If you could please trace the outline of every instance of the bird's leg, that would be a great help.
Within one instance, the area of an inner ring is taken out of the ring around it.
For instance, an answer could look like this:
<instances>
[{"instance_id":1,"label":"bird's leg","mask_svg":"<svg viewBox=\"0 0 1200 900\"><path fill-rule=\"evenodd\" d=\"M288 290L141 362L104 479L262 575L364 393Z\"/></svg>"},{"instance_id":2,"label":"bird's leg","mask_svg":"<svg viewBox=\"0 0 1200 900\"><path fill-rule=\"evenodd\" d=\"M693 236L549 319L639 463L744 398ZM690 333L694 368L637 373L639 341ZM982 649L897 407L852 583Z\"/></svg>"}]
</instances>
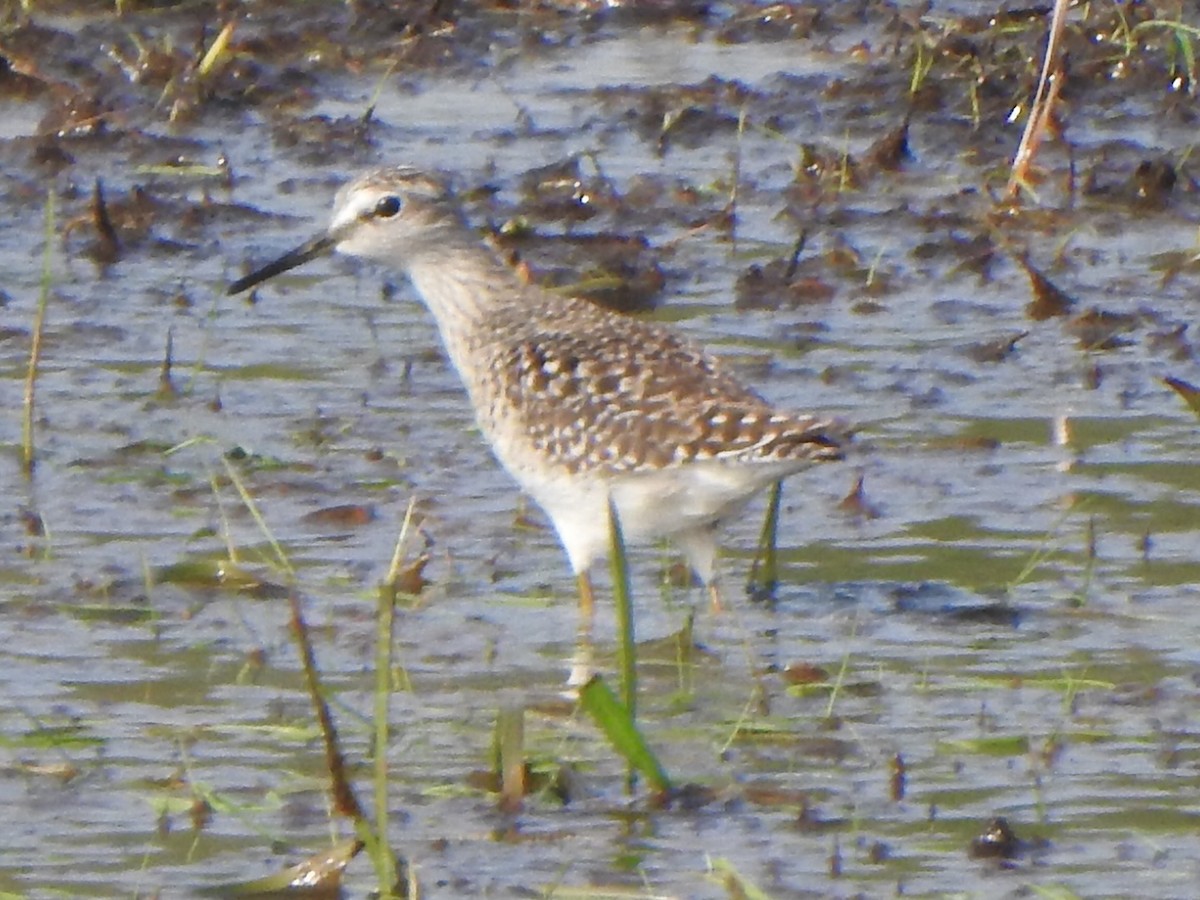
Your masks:
<instances>
[{"instance_id":1,"label":"bird's leg","mask_svg":"<svg viewBox=\"0 0 1200 900\"><path fill-rule=\"evenodd\" d=\"M707 587L710 600L710 608L713 613L722 613L725 607L723 603L719 586L715 578L708 582Z\"/></svg>"},{"instance_id":2,"label":"bird's leg","mask_svg":"<svg viewBox=\"0 0 1200 900\"><path fill-rule=\"evenodd\" d=\"M577 632L575 649L570 661L570 666L567 682L567 692L572 698L577 698L579 690L590 681L595 674L594 658L595 654L590 622L586 625L581 624Z\"/></svg>"},{"instance_id":3,"label":"bird's leg","mask_svg":"<svg viewBox=\"0 0 1200 900\"><path fill-rule=\"evenodd\" d=\"M586 627L590 630L594 615L594 592L590 577L586 570L577 574L577 582L579 593L579 608L582 620L586 622Z\"/></svg>"},{"instance_id":4,"label":"bird's leg","mask_svg":"<svg viewBox=\"0 0 1200 900\"><path fill-rule=\"evenodd\" d=\"M567 684L568 689L573 695L592 678L595 671L593 663L594 659L594 649L592 639L592 630L594 619L594 592L588 572L586 570L576 575L579 592L579 609L580 613L575 653L572 659Z\"/></svg>"},{"instance_id":5,"label":"bird's leg","mask_svg":"<svg viewBox=\"0 0 1200 900\"><path fill-rule=\"evenodd\" d=\"M689 565L701 583L708 591L711 608L714 613L723 612L724 606L718 586L717 563L716 523L709 523L676 535L673 539L684 553Z\"/></svg>"}]
</instances>

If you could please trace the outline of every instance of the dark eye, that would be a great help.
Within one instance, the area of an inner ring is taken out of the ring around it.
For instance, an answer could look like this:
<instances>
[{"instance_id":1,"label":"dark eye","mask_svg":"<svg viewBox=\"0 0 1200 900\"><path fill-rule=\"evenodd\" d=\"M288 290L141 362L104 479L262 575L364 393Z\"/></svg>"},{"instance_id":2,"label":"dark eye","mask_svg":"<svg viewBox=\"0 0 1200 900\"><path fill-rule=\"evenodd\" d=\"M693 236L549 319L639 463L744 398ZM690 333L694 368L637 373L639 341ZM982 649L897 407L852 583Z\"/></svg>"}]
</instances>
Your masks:
<instances>
[{"instance_id":1,"label":"dark eye","mask_svg":"<svg viewBox=\"0 0 1200 900\"><path fill-rule=\"evenodd\" d=\"M376 216L380 218L390 218L398 214L401 208L401 201L396 195L388 195L379 199L374 210Z\"/></svg>"}]
</instances>

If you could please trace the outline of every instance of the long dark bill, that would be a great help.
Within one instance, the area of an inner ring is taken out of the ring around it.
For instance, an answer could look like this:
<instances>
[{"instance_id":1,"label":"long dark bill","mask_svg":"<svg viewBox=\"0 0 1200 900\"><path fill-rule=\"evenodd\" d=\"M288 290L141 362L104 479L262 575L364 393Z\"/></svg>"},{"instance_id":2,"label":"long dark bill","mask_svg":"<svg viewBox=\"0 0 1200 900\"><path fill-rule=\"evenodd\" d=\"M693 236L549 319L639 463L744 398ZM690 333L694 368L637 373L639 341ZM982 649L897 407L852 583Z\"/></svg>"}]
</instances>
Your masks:
<instances>
[{"instance_id":1,"label":"long dark bill","mask_svg":"<svg viewBox=\"0 0 1200 900\"><path fill-rule=\"evenodd\" d=\"M229 285L227 295L238 294L284 272L297 267L332 250L336 243L336 238L329 234L323 234L312 239L289 252Z\"/></svg>"}]
</instances>

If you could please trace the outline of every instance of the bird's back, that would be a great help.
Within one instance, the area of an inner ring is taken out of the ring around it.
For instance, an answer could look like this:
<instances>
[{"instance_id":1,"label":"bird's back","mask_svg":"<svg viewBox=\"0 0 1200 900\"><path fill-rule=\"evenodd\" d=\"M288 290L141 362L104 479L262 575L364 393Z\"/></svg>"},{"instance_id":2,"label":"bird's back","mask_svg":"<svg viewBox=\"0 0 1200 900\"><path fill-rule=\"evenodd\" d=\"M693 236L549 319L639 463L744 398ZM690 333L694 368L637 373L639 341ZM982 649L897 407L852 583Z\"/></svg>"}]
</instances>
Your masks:
<instances>
[{"instance_id":1,"label":"bird's back","mask_svg":"<svg viewBox=\"0 0 1200 900\"><path fill-rule=\"evenodd\" d=\"M844 431L838 422L781 413L724 369L719 361L664 327L605 310L587 301L560 297L533 287L524 287L524 306L499 311L485 329L476 329L484 345L471 351L488 360L474 375L479 383L471 387L484 429L518 443L564 471L611 475L717 461L753 467L757 463L785 474L816 461L840 458Z\"/></svg>"}]
</instances>

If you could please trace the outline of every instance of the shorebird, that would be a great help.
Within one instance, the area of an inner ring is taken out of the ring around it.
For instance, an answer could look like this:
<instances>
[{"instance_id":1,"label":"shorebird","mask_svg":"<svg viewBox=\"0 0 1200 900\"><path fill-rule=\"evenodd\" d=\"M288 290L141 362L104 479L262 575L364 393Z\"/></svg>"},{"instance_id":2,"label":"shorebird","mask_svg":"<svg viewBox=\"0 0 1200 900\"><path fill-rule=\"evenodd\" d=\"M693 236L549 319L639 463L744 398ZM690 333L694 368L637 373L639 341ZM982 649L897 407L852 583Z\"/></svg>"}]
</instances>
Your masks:
<instances>
[{"instance_id":1,"label":"shorebird","mask_svg":"<svg viewBox=\"0 0 1200 900\"><path fill-rule=\"evenodd\" d=\"M589 568L609 552L609 504L615 506L625 539L636 542L666 537L677 546L719 607L716 576L717 528L762 489L814 463L841 459L848 431L838 419L780 412L727 371L720 362L669 329L528 284L496 256L468 226L451 191L440 178L408 167L387 167L361 174L337 192L330 225L323 233L229 285L233 295L331 251L371 260L406 274L435 320L447 353L467 389L480 430L503 466L550 518L577 578L581 607L589 617L594 603Z\"/></svg>"}]
</instances>

